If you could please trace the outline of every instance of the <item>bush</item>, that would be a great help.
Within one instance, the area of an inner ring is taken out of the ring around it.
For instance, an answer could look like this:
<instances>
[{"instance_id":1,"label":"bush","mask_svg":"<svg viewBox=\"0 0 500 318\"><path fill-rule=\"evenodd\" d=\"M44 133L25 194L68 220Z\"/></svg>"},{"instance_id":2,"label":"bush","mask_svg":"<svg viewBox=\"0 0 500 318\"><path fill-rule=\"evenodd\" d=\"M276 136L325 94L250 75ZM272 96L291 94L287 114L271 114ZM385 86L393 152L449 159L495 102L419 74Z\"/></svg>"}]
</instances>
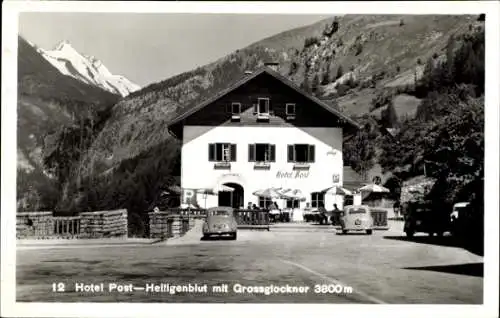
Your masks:
<instances>
[{"instance_id":1,"label":"bush","mask_svg":"<svg viewBox=\"0 0 500 318\"><path fill-rule=\"evenodd\" d=\"M308 37L310 38L306 38L304 42L304 48L307 48L313 45L321 43L320 42L318 37Z\"/></svg>"}]
</instances>

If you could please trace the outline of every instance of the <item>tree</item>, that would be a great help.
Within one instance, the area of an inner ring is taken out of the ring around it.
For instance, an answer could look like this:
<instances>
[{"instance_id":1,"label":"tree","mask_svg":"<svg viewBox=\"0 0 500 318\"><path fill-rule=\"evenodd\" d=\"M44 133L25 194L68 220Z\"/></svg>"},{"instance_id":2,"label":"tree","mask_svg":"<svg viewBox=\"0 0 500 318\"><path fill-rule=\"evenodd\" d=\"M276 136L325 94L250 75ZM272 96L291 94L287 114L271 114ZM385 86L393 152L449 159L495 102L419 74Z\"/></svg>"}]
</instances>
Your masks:
<instances>
[{"instance_id":1,"label":"tree","mask_svg":"<svg viewBox=\"0 0 500 318\"><path fill-rule=\"evenodd\" d=\"M360 130L354 138L349 142L344 145L345 151L345 159L346 164L351 166L355 171L359 173L365 178L367 174L368 170L372 168L374 164L375 152L373 141L370 135L370 127L365 127L364 129Z\"/></svg>"},{"instance_id":2,"label":"tree","mask_svg":"<svg viewBox=\"0 0 500 318\"><path fill-rule=\"evenodd\" d=\"M336 79L338 79L343 76L344 72L343 71L342 65L339 65L339 67L337 69Z\"/></svg>"},{"instance_id":3,"label":"tree","mask_svg":"<svg viewBox=\"0 0 500 318\"><path fill-rule=\"evenodd\" d=\"M388 128L394 128L398 126L399 122L397 114L394 107L393 101L391 100L388 105L386 109L382 112L381 120L383 127Z\"/></svg>"},{"instance_id":4,"label":"tree","mask_svg":"<svg viewBox=\"0 0 500 318\"><path fill-rule=\"evenodd\" d=\"M322 80L321 83L323 85L328 85L330 82L329 70L327 69L323 74Z\"/></svg>"},{"instance_id":5,"label":"tree","mask_svg":"<svg viewBox=\"0 0 500 318\"><path fill-rule=\"evenodd\" d=\"M319 84L320 86L318 74L315 74L311 83L311 92L313 93L317 93L319 89Z\"/></svg>"}]
</instances>

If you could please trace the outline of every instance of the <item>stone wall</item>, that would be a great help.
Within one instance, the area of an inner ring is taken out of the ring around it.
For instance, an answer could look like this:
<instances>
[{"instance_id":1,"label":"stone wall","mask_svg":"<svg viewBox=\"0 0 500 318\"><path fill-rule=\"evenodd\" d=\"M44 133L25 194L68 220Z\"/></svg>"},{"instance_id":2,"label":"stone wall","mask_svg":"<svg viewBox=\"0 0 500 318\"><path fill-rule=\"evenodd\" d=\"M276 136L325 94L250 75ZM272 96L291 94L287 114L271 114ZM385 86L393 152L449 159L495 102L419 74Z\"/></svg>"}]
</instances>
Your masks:
<instances>
[{"instance_id":1,"label":"stone wall","mask_svg":"<svg viewBox=\"0 0 500 318\"><path fill-rule=\"evenodd\" d=\"M118 237L128 237L128 215L127 210L116 210L114 211L85 212L77 216L67 217L54 217L52 212L23 212L17 213L16 230L16 237L19 239L42 239L65 238L95 238Z\"/></svg>"}]
</instances>

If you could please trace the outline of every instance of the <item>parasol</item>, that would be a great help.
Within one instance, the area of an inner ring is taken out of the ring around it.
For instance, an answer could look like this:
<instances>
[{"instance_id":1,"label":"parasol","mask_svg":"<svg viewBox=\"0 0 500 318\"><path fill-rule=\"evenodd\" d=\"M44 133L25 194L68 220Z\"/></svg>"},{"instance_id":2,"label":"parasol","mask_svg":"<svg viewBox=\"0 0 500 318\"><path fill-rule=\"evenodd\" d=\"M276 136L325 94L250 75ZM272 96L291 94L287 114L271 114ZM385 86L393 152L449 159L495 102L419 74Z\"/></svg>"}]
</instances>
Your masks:
<instances>
[{"instance_id":1,"label":"parasol","mask_svg":"<svg viewBox=\"0 0 500 318\"><path fill-rule=\"evenodd\" d=\"M330 187L321 191L323 193L333 194L338 195L352 195L352 192L349 190L339 186L334 186Z\"/></svg>"},{"instance_id":2,"label":"parasol","mask_svg":"<svg viewBox=\"0 0 500 318\"><path fill-rule=\"evenodd\" d=\"M278 189L272 188L266 188L268 189L258 190L254 192L253 191L253 195L265 198L272 199L278 199L282 198L283 195L280 193Z\"/></svg>"},{"instance_id":3,"label":"parasol","mask_svg":"<svg viewBox=\"0 0 500 318\"><path fill-rule=\"evenodd\" d=\"M390 191L390 190L382 186L374 184L368 184L358 189L358 191L363 192L367 192L384 193L389 193Z\"/></svg>"}]
</instances>

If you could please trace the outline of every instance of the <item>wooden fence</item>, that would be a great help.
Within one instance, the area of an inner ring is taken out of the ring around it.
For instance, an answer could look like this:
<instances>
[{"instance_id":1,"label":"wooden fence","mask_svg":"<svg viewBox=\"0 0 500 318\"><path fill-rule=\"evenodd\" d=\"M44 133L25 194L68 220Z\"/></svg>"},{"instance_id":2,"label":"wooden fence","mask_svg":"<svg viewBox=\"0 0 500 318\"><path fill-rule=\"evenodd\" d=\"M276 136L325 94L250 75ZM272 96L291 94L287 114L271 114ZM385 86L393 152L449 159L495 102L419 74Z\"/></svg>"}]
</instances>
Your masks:
<instances>
[{"instance_id":1,"label":"wooden fence","mask_svg":"<svg viewBox=\"0 0 500 318\"><path fill-rule=\"evenodd\" d=\"M388 223L387 210L383 209L372 208L370 209L374 224L374 228L377 230L384 230L389 228ZM341 211L335 212L331 211L326 215L331 215L332 219L328 221L328 225L330 222L335 226L340 226L340 219L343 212ZM319 218L319 214L316 214L316 217Z\"/></svg>"},{"instance_id":2,"label":"wooden fence","mask_svg":"<svg viewBox=\"0 0 500 318\"><path fill-rule=\"evenodd\" d=\"M80 233L81 226L80 225L80 215L75 217L53 217L53 224L54 226L53 235L58 238L78 238Z\"/></svg>"},{"instance_id":3,"label":"wooden fence","mask_svg":"<svg viewBox=\"0 0 500 318\"><path fill-rule=\"evenodd\" d=\"M262 210L253 210L239 209L234 211L238 226L238 228L247 229L265 229L269 231L270 227L270 220L268 211Z\"/></svg>"}]
</instances>

